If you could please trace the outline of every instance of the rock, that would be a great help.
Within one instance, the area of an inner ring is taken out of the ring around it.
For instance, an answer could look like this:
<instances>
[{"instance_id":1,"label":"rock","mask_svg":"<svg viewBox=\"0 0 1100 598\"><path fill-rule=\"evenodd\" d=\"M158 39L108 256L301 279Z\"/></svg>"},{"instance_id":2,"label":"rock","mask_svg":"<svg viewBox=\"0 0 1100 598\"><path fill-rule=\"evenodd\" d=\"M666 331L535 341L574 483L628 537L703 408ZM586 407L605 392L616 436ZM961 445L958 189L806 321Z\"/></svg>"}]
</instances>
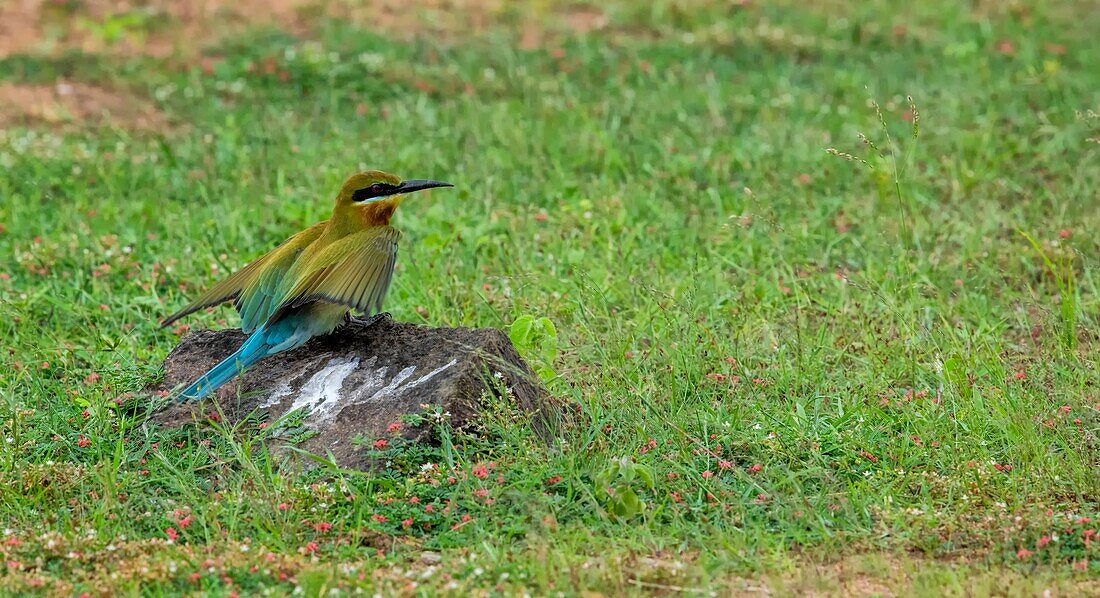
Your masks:
<instances>
[{"instance_id":1,"label":"rock","mask_svg":"<svg viewBox=\"0 0 1100 598\"><path fill-rule=\"evenodd\" d=\"M535 429L544 434L552 429L560 411L504 333L495 329L433 328L394 322L387 317L368 327L349 324L328 335L318 337L299 348L261 361L215 393L220 413L231 425L254 414L269 423L302 408L307 439L295 446L323 457L331 454L342 468L370 469L374 462L365 454L374 439L399 436L418 441L428 440L432 426L404 426L396 433L388 428L404 415L419 413L431 405L450 413L451 426L462 429L477 421L485 393L507 388L516 408L534 416ZM239 347L247 336L235 330L202 330L187 335L165 360L165 377L158 389L167 390L188 384ZM207 418L215 410L208 400L200 403L172 403L152 416L150 420L173 428Z\"/></svg>"},{"instance_id":2,"label":"rock","mask_svg":"<svg viewBox=\"0 0 1100 598\"><path fill-rule=\"evenodd\" d=\"M421 553L420 558L421 562L427 565L437 565L442 561L442 557L440 553L427 551Z\"/></svg>"}]
</instances>

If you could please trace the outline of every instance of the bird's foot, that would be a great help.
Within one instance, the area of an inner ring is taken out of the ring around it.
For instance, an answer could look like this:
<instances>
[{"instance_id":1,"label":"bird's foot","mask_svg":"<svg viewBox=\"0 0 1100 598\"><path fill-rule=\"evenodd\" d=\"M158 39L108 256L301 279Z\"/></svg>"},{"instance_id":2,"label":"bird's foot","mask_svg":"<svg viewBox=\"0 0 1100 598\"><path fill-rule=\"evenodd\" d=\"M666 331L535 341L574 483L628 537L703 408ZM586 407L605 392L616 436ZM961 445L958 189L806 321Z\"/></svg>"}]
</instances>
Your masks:
<instances>
[{"instance_id":1,"label":"bird's foot","mask_svg":"<svg viewBox=\"0 0 1100 598\"><path fill-rule=\"evenodd\" d=\"M348 324L363 328L368 328L377 323L383 320L389 320L393 318L389 312L382 312L366 318L349 317Z\"/></svg>"}]
</instances>

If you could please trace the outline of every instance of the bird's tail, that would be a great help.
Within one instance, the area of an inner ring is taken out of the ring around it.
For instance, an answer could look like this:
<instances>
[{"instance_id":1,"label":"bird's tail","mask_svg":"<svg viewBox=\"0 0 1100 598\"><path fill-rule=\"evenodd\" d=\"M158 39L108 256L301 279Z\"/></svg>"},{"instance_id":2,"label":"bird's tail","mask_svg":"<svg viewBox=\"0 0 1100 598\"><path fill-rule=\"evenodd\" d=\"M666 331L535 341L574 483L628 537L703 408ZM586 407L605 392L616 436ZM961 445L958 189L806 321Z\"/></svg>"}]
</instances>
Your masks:
<instances>
[{"instance_id":1,"label":"bird's tail","mask_svg":"<svg viewBox=\"0 0 1100 598\"><path fill-rule=\"evenodd\" d=\"M261 327L243 343L240 348L201 376L177 395L178 400L185 401L195 401L200 400L213 393L244 370L267 356L270 346L267 341L267 336Z\"/></svg>"}]
</instances>

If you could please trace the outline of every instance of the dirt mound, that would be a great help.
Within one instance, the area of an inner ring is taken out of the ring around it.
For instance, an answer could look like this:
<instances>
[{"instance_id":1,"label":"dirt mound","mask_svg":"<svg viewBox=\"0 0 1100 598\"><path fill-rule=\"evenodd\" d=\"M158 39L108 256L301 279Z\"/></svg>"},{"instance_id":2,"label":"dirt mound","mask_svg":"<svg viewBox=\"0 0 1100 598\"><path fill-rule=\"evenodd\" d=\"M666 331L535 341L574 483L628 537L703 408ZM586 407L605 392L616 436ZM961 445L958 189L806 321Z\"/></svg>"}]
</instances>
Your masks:
<instances>
[{"instance_id":1,"label":"dirt mound","mask_svg":"<svg viewBox=\"0 0 1100 598\"><path fill-rule=\"evenodd\" d=\"M288 432L291 437L308 437L298 447L322 456L331 454L341 466L366 469L373 463L368 454L374 439L392 436L390 425L401 421L403 415L422 413L429 406L438 407L453 427L466 428L485 416L483 398L488 394L505 397L518 411L536 415L536 426L543 431L550 430L558 412L549 396L503 332L493 329L433 328L393 322L387 318L366 328L352 324L315 339L297 349L267 358L216 392L220 412L230 424L254 415L272 423L294 412L302 427ZM165 360L164 390L190 383L240 346L246 336L237 330L200 331L184 338ZM207 403L174 404L154 416L153 421L172 427L207 419L213 407ZM432 425L402 428L403 437L421 442L430 438Z\"/></svg>"}]
</instances>

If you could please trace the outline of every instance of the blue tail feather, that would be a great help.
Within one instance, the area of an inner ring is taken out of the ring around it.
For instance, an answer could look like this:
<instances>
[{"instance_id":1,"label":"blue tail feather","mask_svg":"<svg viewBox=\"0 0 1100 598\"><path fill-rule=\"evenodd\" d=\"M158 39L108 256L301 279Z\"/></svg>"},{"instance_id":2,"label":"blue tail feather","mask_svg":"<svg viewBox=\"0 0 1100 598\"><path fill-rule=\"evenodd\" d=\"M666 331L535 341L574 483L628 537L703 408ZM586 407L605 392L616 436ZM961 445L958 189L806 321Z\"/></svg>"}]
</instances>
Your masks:
<instances>
[{"instance_id":1,"label":"blue tail feather","mask_svg":"<svg viewBox=\"0 0 1100 598\"><path fill-rule=\"evenodd\" d=\"M180 400L200 400L213 393L244 370L267 356L270 346L267 342L265 331L261 328L251 335L239 349L212 368L179 393Z\"/></svg>"},{"instance_id":2,"label":"blue tail feather","mask_svg":"<svg viewBox=\"0 0 1100 598\"><path fill-rule=\"evenodd\" d=\"M322 309L306 309L274 322L262 324L249 336L239 349L200 377L177 395L179 400L201 400L237 376L240 372L268 356L280 352L290 350L303 344L315 335L328 333L343 321L346 310L329 308Z\"/></svg>"}]
</instances>

